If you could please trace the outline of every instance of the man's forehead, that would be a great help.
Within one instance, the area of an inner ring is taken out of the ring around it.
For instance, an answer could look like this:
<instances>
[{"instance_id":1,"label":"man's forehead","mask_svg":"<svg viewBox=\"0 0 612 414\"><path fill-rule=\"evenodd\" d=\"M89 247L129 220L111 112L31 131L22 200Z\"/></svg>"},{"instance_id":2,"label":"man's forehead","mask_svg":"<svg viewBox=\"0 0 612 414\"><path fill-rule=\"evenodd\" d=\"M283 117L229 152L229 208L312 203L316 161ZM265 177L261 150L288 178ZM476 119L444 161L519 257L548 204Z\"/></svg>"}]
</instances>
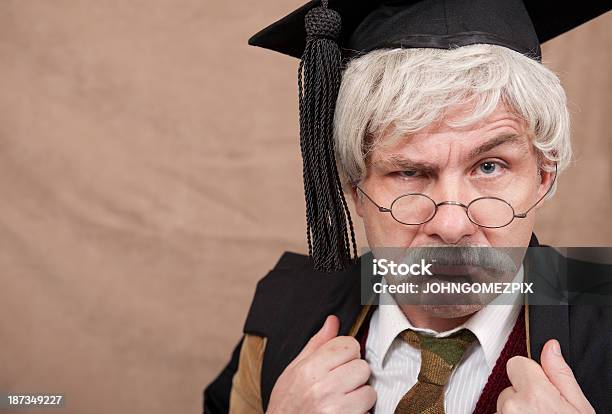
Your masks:
<instances>
[{"instance_id":1,"label":"man's forehead","mask_svg":"<svg viewBox=\"0 0 612 414\"><path fill-rule=\"evenodd\" d=\"M401 165L409 161L415 164L435 164L437 155L449 155L452 137L437 144L435 135L422 135L417 138L412 135L398 140L394 145L381 145L374 149L369 157L372 164L381 166L388 165ZM528 135L509 128L499 128L480 136L476 136L461 140L460 145L452 152L462 159L469 160L484 155L488 152L500 148L518 151L522 153L531 152L531 145Z\"/></svg>"},{"instance_id":2,"label":"man's forehead","mask_svg":"<svg viewBox=\"0 0 612 414\"><path fill-rule=\"evenodd\" d=\"M468 151L474 149L495 138L505 136L512 139L512 143L528 146L529 140L525 125L525 121L512 110L503 104L499 104L489 115L467 125L456 125L473 115L474 108L470 105L463 104L449 107L441 119L416 132L401 134L401 123L392 123L386 127L376 141L374 152L381 153L391 153L409 149L427 152L428 147L439 143L458 143ZM522 137L522 140L516 140L514 136Z\"/></svg>"},{"instance_id":3,"label":"man's forehead","mask_svg":"<svg viewBox=\"0 0 612 414\"><path fill-rule=\"evenodd\" d=\"M526 122L514 109L510 108L504 103L499 103L493 111L487 115L483 116L477 113L473 103L464 103L450 106L446 108L440 118L434 122L416 132L405 135L409 138L413 136L418 137L440 134L455 134L459 135L480 134L485 134L498 128L505 127L515 129L517 133L523 133L526 129ZM393 132L402 122L394 123L389 125L386 131Z\"/></svg>"}]
</instances>

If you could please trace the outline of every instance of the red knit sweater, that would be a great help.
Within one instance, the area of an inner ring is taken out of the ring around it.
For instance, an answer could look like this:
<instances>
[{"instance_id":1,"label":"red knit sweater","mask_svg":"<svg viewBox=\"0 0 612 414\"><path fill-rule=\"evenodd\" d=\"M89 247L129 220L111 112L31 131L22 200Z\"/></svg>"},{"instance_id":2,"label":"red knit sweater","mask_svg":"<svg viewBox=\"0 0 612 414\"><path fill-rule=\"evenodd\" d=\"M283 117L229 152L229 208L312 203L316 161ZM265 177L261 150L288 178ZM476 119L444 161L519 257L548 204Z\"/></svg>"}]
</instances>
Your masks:
<instances>
[{"instance_id":1,"label":"red knit sweater","mask_svg":"<svg viewBox=\"0 0 612 414\"><path fill-rule=\"evenodd\" d=\"M526 341L526 331L524 315L524 307L518 315L515 325L509 336L507 341L488 379L474 410L474 414L490 414L496 412L496 407L497 399L502 390L511 386L506 371L506 364L509 359L514 356L527 356ZM356 336L361 344L361 357L365 359L365 347L368 334L369 322L372 312L371 310L363 323L360 330Z\"/></svg>"}]
</instances>

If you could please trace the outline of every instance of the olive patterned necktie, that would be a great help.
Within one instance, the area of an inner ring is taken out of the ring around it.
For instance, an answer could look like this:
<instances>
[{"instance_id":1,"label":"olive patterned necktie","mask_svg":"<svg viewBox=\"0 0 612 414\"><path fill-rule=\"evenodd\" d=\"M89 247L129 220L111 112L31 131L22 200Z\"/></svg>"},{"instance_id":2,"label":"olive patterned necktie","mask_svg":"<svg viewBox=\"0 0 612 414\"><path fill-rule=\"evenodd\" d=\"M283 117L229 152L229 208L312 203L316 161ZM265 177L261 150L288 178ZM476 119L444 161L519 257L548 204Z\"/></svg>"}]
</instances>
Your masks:
<instances>
[{"instance_id":1,"label":"olive patterned necktie","mask_svg":"<svg viewBox=\"0 0 612 414\"><path fill-rule=\"evenodd\" d=\"M403 340L421 350L421 364L417 382L400 400L394 412L396 414L444 414L444 390L453 370L461 359L465 352L476 339L475 335L467 329L463 329L447 337L439 338L429 336L410 330L403 331L400 335Z\"/></svg>"}]
</instances>

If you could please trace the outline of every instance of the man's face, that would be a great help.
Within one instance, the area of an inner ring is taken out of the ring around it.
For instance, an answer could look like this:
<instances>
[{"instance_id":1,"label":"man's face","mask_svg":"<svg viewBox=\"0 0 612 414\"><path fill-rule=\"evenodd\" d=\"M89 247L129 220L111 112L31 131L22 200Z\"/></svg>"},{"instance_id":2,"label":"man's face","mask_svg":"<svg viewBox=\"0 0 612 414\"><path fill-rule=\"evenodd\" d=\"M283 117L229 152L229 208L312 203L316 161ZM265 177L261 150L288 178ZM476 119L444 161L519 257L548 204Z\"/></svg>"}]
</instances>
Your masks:
<instances>
[{"instance_id":1,"label":"man's face","mask_svg":"<svg viewBox=\"0 0 612 414\"><path fill-rule=\"evenodd\" d=\"M508 202L518 214L524 212L548 191L553 175L545 172L539 173L535 151L522 121L500 105L489 117L476 124L459 129L452 129L441 122L413 135L404 137L392 145L381 145L370 154L367 161L367 174L360 186L378 205L389 208L396 197L408 193L424 193L436 202L453 201L467 205L476 198L487 196L498 197ZM380 247L406 248L439 246L528 247L535 220L534 209L526 218L514 219L509 225L499 228L485 228L472 223L461 205L440 205L433 219L421 225L406 225L398 223L389 213L381 213L375 205L355 191L353 195L357 212L363 219L369 246L373 249ZM433 307L428 310L443 317L462 316L476 311L481 306L457 306L453 307ZM447 119L460 119L469 107L458 107L448 112Z\"/></svg>"},{"instance_id":2,"label":"man's face","mask_svg":"<svg viewBox=\"0 0 612 414\"><path fill-rule=\"evenodd\" d=\"M392 146L381 146L372 152L367 161L367 174L360 186L373 200L383 207L389 207L395 198L406 193L417 192L426 194L437 203L444 201L457 201L466 205L477 197L492 196L502 198L512 205L517 214L529 209L548 189L553 174L542 172L540 177L537 165L536 154L521 120L500 105L495 112L477 124L459 129L451 129L442 122L416 134L405 137ZM369 246L402 247L447 246L521 247L528 245L535 222L534 210L523 219L515 219L506 227L491 229L477 226L468 219L464 208L453 205L441 205L432 220L421 225L405 225L398 223L389 213L381 213L375 205L354 191L353 196L357 212L363 219ZM459 107L448 113L447 118L459 119L466 107Z\"/></svg>"}]
</instances>

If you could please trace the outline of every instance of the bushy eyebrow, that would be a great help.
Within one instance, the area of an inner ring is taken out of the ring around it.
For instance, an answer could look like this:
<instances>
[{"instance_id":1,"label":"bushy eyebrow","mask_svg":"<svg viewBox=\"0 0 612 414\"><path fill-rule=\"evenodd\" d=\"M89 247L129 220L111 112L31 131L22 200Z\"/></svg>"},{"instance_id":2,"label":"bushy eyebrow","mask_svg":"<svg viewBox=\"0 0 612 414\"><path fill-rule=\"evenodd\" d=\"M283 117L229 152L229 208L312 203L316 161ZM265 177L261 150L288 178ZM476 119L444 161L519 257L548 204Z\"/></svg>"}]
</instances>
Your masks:
<instances>
[{"instance_id":1,"label":"bushy eyebrow","mask_svg":"<svg viewBox=\"0 0 612 414\"><path fill-rule=\"evenodd\" d=\"M429 174L433 174L437 172L438 168L437 164L414 161L406 158L400 154L391 154L384 159L378 160L373 163L376 167L377 166L388 169L395 169L407 171L417 170Z\"/></svg>"},{"instance_id":2,"label":"bushy eyebrow","mask_svg":"<svg viewBox=\"0 0 612 414\"><path fill-rule=\"evenodd\" d=\"M479 156L501 145L510 144L516 145L521 147L526 150L529 150L527 143L520 134L511 133L509 134L502 134L493 138L474 149L468 154L468 159L474 158Z\"/></svg>"},{"instance_id":3,"label":"bushy eyebrow","mask_svg":"<svg viewBox=\"0 0 612 414\"><path fill-rule=\"evenodd\" d=\"M373 163L376 166L393 169L410 170L417 170L426 173L433 174L437 172L439 168L437 164L411 160L402 154L390 154L383 159L378 160ZM527 142L522 135L513 133L506 133L497 136L471 150L468 155L467 159L475 158L499 146L511 144L528 151L529 149Z\"/></svg>"}]
</instances>

